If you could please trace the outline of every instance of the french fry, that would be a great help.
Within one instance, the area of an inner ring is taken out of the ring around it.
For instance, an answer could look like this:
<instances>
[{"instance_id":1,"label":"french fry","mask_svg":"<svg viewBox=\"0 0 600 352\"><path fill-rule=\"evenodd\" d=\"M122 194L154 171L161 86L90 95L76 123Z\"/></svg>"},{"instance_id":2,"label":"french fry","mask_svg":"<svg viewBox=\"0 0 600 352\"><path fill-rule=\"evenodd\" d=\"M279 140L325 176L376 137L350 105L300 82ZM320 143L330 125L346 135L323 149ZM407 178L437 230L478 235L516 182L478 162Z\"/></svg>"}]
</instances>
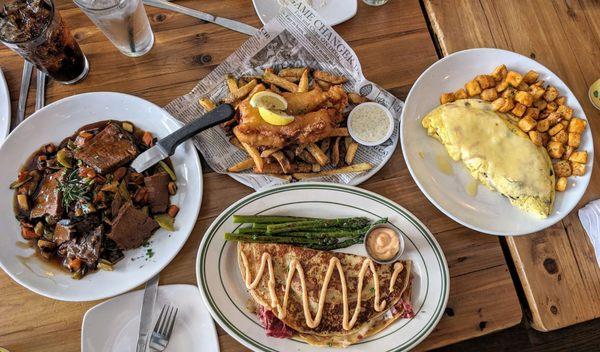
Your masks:
<instances>
[{"instance_id":1,"label":"french fry","mask_svg":"<svg viewBox=\"0 0 600 352\"><path fill-rule=\"evenodd\" d=\"M273 158L275 158L280 165L282 169L285 174L288 174L292 172L292 166L289 161L281 151L278 151L272 154Z\"/></svg>"},{"instance_id":2,"label":"french fry","mask_svg":"<svg viewBox=\"0 0 600 352\"><path fill-rule=\"evenodd\" d=\"M309 143L306 148L321 166L326 166L329 161L329 159L327 155L314 143Z\"/></svg>"},{"instance_id":3,"label":"french fry","mask_svg":"<svg viewBox=\"0 0 600 352\"><path fill-rule=\"evenodd\" d=\"M315 81L320 88L324 91L328 91L330 89L331 85L330 83L322 80L315 79Z\"/></svg>"},{"instance_id":4,"label":"french fry","mask_svg":"<svg viewBox=\"0 0 600 352\"><path fill-rule=\"evenodd\" d=\"M216 105L211 99L207 98L200 98L198 102L205 110L210 111L216 108Z\"/></svg>"},{"instance_id":5,"label":"french fry","mask_svg":"<svg viewBox=\"0 0 600 352\"><path fill-rule=\"evenodd\" d=\"M249 145L246 143L241 142L242 145L246 151L254 161L255 165L254 167L257 171L262 173L265 163L264 164L264 159L262 159L259 152L257 148Z\"/></svg>"},{"instance_id":6,"label":"french fry","mask_svg":"<svg viewBox=\"0 0 600 352\"><path fill-rule=\"evenodd\" d=\"M234 136L229 139L229 141L230 143L240 149L245 151L245 148L243 147L241 143L236 136Z\"/></svg>"},{"instance_id":7,"label":"french fry","mask_svg":"<svg viewBox=\"0 0 600 352\"><path fill-rule=\"evenodd\" d=\"M326 170L314 173L294 173L293 176L295 179L300 180L310 178L320 177L333 175L337 174L352 173L361 172L370 170L373 166L369 163L361 163L338 168L329 170Z\"/></svg>"},{"instance_id":8,"label":"french fry","mask_svg":"<svg viewBox=\"0 0 600 352\"><path fill-rule=\"evenodd\" d=\"M306 150L303 150L302 153L299 154L298 157L299 158L308 163L312 164L317 163L317 161L311 153Z\"/></svg>"},{"instance_id":9,"label":"french fry","mask_svg":"<svg viewBox=\"0 0 600 352\"><path fill-rule=\"evenodd\" d=\"M334 128L328 133L328 137L344 137L349 136L349 132L347 128L343 127L339 127L341 128Z\"/></svg>"},{"instance_id":10,"label":"french fry","mask_svg":"<svg viewBox=\"0 0 600 352\"><path fill-rule=\"evenodd\" d=\"M312 163L312 172L319 172L321 171L321 167L318 163L314 163L313 165Z\"/></svg>"},{"instance_id":11,"label":"french fry","mask_svg":"<svg viewBox=\"0 0 600 352\"><path fill-rule=\"evenodd\" d=\"M281 150L281 148L270 148L262 151L260 155L262 158L266 158L272 155L272 154Z\"/></svg>"},{"instance_id":12,"label":"french fry","mask_svg":"<svg viewBox=\"0 0 600 352\"><path fill-rule=\"evenodd\" d=\"M261 169L260 169L255 165L253 169L254 174L255 173L262 174L284 174L284 172L279 163L264 163Z\"/></svg>"},{"instance_id":13,"label":"french fry","mask_svg":"<svg viewBox=\"0 0 600 352\"><path fill-rule=\"evenodd\" d=\"M317 70L313 73L313 77L316 79L330 83L336 85L345 83L348 79L346 77L342 76L337 76L327 72L319 70Z\"/></svg>"},{"instance_id":14,"label":"french fry","mask_svg":"<svg viewBox=\"0 0 600 352\"><path fill-rule=\"evenodd\" d=\"M333 165L337 165L339 162L340 158L340 154L339 145L340 137L336 137L333 144L332 143L331 158L331 162Z\"/></svg>"},{"instance_id":15,"label":"french fry","mask_svg":"<svg viewBox=\"0 0 600 352\"><path fill-rule=\"evenodd\" d=\"M292 92L296 92L298 89L298 85L287 80L272 73L266 70L262 78L264 82L273 84L279 87L289 91Z\"/></svg>"},{"instance_id":16,"label":"french fry","mask_svg":"<svg viewBox=\"0 0 600 352\"><path fill-rule=\"evenodd\" d=\"M293 77L281 77L284 79L288 81L294 83L298 83L300 79L301 78Z\"/></svg>"},{"instance_id":17,"label":"french fry","mask_svg":"<svg viewBox=\"0 0 600 352\"><path fill-rule=\"evenodd\" d=\"M228 172L233 172L231 173L239 172L250 169L255 165L253 158L249 158L232 166L228 168Z\"/></svg>"},{"instance_id":18,"label":"french fry","mask_svg":"<svg viewBox=\"0 0 600 352\"><path fill-rule=\"evenodd\" d=\"M292 175L288 175L274 174L270 174L267 176L269 176L285 180L289 182L291 182L293 179Z\"/></svg>"},{"instance_id":19,"label":"french fry","mask_svg":"<svg viewBox=\"0 0 600 352\"><path fill-rule=\"evenodd\" d=\"M249 82L235 91L230 93L224 100L227 103L232 103L238 100L241 100L245 98L255 87L258 83L257 79L253 79L253 80Z\"/></svg>"},{"instance_id":20,"label":"french fry","mask_svg":"<svg viewBox=\"0 0 600 352\"><path fill-rule=\"evenodd\" d=\"M299 155L305 150L306 146L305 144L302 144L295 146L293 150L294 155Z\"/></svg>"},{"instance_id":21,"label":"french fry","mask_svg":"<svg viewBox=\"0 0 600 352\"><path fill-rule=\"evenodd\" d=\"M303 74L303 73L309 69L303 67L299 67L297 68L285 68L280 70L278 74L281 77L291 77L300 78Z\"/></svg>"},{"instance_id":22,"label":"french fry","mask_svg":"<svg viewBox=\"0 0 600 352\"><path fill-rule=\"evenodd\" d=\"M269 90L275 93L280 94L282 93L280 89L275 85L274 84L270 84L269 86Z\"/></svg>"},{"instance_id":23,"label":"french fry","mask_svg":"<svg viewBox=\"0 0 600 352\"><path fill-rule=\"evenodd\" d=\"M330 147L331 143L331 138L326 138L324 139L323 139L320 146L321 150L325 153L327 153Z\"/></svg>"},{"instance_id":24,"label":"french fry","mask_svg":"<svg viewBox=\"0 0 600 352\"><path fill-rule=\"evenodd\" d=\"M361 104L359 103L367 102L368 100L367 98L360 95L356 93L350 92L348 95L349 101L353 104Z\"/></svg>"},{"instance_id":25,"label":"french fry","mask_svg":"<svg viewBox=\"0 0 600 352\"><path fill-rule=\"evenodd\" d=\"M261 83L257 85L250 91L250 92L247 97L247 99L249 99L255 94L261 91L267 90L266 89L265 85Z\"/></svg>"},{"instance_id":26,"label":"french fry","mask_svg":"<svg viewBox=\"0 0 600 352\"><path fill-rule=\"evenodd\" d=\"M226 83L230 92L231 93L232 93L238 89L238 84L236 80L233 76L229 75L228 75L226 79Z\"/></svg>"},{"instance_id":27,"label":"french fry","mask_svg":"<svg viewBox=\"0 0 600 352\"><path fill-rule=\"evenodd\" d=\"M298 88L297 92L308 92L309 84L308 73L308 69L305 69L302 74L300 80L298 84Z\"/></svg>"},{"instance_id":28,"label":"french fry","mask_svg":"<svg viewBox=\"0 0 600 352\"><path fill-rule=\"evenodd\" d=\"M359 146L357 142L353 141L350 141L352 142L346 147L346 152L345 161L348 165L352 164Z\"/></svg>"}]
</instances>

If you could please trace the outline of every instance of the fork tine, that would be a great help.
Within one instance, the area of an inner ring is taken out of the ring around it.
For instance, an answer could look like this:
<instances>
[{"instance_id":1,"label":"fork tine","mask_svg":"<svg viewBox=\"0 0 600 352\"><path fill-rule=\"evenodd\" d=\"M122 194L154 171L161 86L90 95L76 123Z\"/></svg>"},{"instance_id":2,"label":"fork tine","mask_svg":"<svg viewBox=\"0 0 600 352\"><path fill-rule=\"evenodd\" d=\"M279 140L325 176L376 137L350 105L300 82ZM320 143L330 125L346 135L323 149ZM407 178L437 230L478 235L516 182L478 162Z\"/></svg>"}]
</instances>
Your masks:
<instances>
[{"instance_id":1,"label":"fork tine","mask_svg":"<svg viewBox=\"0 0 600 352\"><path fill-rule=\"evenodd\" d=\"M158 319L156 323L153 331L158 333L159 331L159 326L161 323L163 319L163 316L165 312L167 305L164 305L162 309Z\"/></svg>"},{"instance_id":2,"label":"fork tine","mask_svg":"<svg viewBox=\"0 0 600 352\"><path fill-rule=\"evenodd\" d=\"M164 335L165 329L167 324L169 320L169 317L171 313L171 306L165 304L166 310L164 318L161 323L159 330L159 334Z\"/></svg>"},{"instance_id":3,"label":"fork tine","mask_svg":"<svg viewBox=\"0 0 600 352\"><path fill-rule=\"evenodd\" d=\"M178 308L176 308L171 321L170 320L170 325L168 329L168 331L166 335L166 338L169 339L173 330L174 325L178 311Z\"/></svg>"}]
</instances>

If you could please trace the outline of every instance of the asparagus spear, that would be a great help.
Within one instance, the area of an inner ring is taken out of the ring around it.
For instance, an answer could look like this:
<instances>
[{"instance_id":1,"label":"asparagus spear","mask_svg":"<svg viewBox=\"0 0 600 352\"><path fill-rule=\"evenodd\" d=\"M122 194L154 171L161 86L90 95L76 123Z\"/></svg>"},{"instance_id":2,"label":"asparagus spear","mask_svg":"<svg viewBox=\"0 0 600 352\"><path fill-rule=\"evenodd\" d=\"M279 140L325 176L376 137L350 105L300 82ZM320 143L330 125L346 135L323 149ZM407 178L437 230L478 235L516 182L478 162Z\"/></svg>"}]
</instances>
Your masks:
<instances>
[{"instance_id":1,"label":"asparagus spear","mask_svg":"<svg viewBox=\"0 0 600 352\"><path fill-rule=\"evenodd\" d=\"M318 244L309 244L305 246L312 249L320 250L324 250L327 251L337 249L345 248L351 246L355 244L362 243L364 238L360 237L358 238L351 238L344 240L338 242L333 244L328 244L324 245Z\"/></svg>"},{"instance_id":2,"label":"asparagus spear","mask_svg":"<svg viewBox=\"0 0 600 352\"><path fill-rule=\"evenodd\" d=\"M269 236L251 235L245 234L225 233L225 239L231 241L253 242L264 243L283 243L295 245L311 244L316 245L325 245L334 244L338 240L326 238L322 239L307 238L301 237L289 237L279 236L277 237Z\"/></svg>"},{"instance_id":3,"label":"asparagus spear","mask_svg":"<svg viewBox=\"0 0 600 352\"><path fill-rule=\"evenodd\" d=\"M302 221L271 224L267 226L267 233L271 234L284 232L297 231L302 231L309 229L324 227L340 227L348 229L356 229L363 228L369 225L369 219L362 217L356 217L352 218L324 219L308 220Z\"/></svg>"},{"instance_id":4,"label":"asparagus spear","mask_svg":"<svg viewBox=\"0 0 600 352\"><path fill-rule=\"evenodd\" d=\"M253 223L268 224L285 223L301 221L310 220L313 218L300 217L290 216L279 216L257 215L233 215L233 223Z\"/></svg>"}]
</instances>

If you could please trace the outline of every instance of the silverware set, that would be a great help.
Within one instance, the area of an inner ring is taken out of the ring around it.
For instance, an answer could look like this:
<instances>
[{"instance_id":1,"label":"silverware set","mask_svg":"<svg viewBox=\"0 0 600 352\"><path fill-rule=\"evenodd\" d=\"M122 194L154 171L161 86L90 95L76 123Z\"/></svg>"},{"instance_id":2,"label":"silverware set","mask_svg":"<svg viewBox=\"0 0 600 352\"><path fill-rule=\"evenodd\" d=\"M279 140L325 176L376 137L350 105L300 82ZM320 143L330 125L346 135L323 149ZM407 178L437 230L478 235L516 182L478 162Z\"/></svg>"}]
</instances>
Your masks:
<instances>
[{"instance_id":1,"label":"silverware set","mask_svg":"<svg viewBox=\"0 0 600 352\"><path fill-rule=\"evenodd\" d=\"M19 98L17 112L17 120L13 127L14 130L25 118L26 106L33 70L33 64L26 60L25 59L24 63ZM36 74L37 78L36 85L36 96L35 111L41 109L45 104L45 93L46 75L41 71L36 69Z\"/></svg>"}]
</instances>

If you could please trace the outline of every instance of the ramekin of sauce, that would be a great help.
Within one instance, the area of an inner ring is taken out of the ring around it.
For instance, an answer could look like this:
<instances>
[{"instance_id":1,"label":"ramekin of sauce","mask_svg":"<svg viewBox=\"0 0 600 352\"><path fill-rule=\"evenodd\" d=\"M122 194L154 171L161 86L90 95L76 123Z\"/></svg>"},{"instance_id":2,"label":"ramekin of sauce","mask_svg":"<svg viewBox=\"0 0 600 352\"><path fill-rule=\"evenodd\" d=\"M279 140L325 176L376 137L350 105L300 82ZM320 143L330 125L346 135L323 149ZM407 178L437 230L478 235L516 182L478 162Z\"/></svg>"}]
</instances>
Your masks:
<instances>
[{"instance_id":1,"label":"ramekin of sauce","mask_svg":"<svg viewBox=\"0 0 600 352\"><path fill-rule=\"evenodd\" d=\"M404 250L404 239L402 234L390 224L378 224L370 228L365 236L364 245L367 253L371 259L380 264L387 264L396 261L402 254Z\"/></svg>"},{"instance_id":2,"label":"ramekin of sauce","mask_svg":"<svg viewBox=\"0 0 600 352\"><path fill-rule=\"evenodd\" d=\"M372 102L367 102L357 105L350 113L347 122L349 132L353 139L362 145L373 146L381 144L390 138L394 129L394 119L391 113L387 108L380 104Z\"/></svg>"}]
</instances>

